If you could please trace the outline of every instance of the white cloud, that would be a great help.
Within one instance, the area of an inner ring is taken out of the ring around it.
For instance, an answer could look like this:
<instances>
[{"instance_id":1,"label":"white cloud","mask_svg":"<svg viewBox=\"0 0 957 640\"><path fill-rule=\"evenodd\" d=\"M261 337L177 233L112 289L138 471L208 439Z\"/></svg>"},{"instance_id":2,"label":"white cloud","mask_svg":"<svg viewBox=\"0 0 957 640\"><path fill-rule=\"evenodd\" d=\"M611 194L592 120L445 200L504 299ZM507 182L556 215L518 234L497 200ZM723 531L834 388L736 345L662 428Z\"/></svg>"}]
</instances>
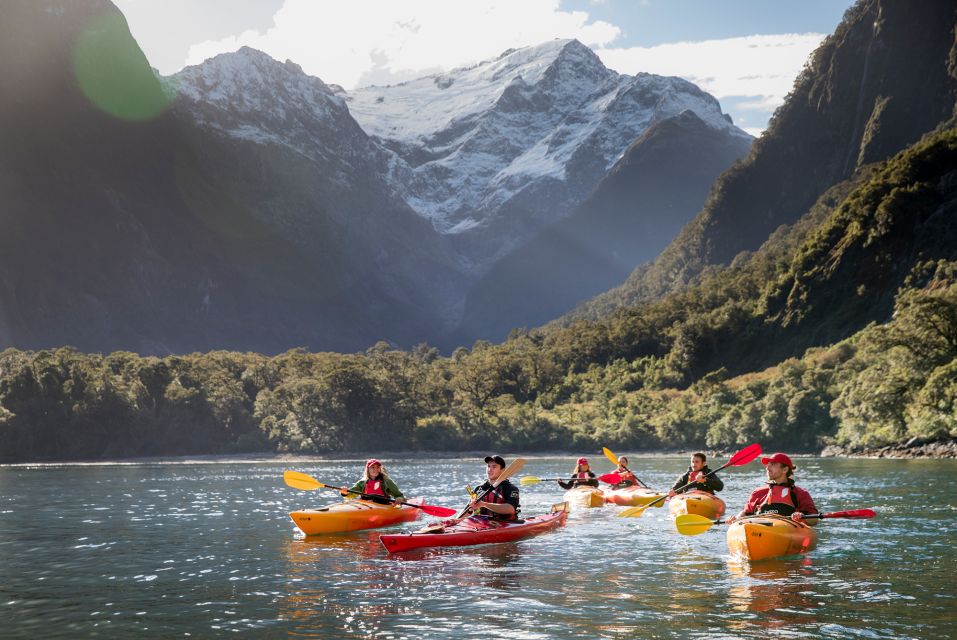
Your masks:
<instances>
[{"instance_id":1,"label":"white cloud","mask_svg":"<svg viewBox=\"0 0 957 640\"><path fill-rule=\"evenodd\" d=\"M748 96L749 100L740 102L736 108L745 110L770 111L782 104L809 55L824 39L824 34L807 33L797 34L754 35L750 36L706 41L669 43L652 47L614 48L595 49L605 65L619 72L633 75L639 72L644 72L685 78L720 99L733 96Z\"/></svg>"},{"instance_id":2,"label":"white cloud","mask_svg":"<svg viewBox=\"0 0 957 640\"><path fill-rule=\"evenodd\" d=\"M248 31L234 37L200 43L191 47L186 64L196 64L217 54L248 46L261 50L281 61L290 59L299 64L307 73L348 88L374 81L409 79L440 67L446 69L495 57L506 49L538 44L556 38L575 38L594 48L607 46L619 36L620 28L603 21L590 22L587 12L559 10L559 0L489 0L461 3L444 0L356 0L346 3L315 2L311 0L287 0L274 17L274 26L263 32Z\"/></svg>"}]
</instances>

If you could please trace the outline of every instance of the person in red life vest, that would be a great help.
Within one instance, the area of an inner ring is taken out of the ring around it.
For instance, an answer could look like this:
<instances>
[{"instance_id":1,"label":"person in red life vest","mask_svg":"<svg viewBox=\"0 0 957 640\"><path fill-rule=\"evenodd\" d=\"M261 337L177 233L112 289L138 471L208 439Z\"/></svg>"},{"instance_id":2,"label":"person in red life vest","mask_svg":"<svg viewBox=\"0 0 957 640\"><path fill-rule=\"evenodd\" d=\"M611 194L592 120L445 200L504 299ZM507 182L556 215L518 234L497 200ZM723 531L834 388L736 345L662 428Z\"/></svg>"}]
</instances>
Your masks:
<instances>
[{"instance_id":1,"label":"person in red life vest","mask_svg":"<svg viewBox=\"0 0 957 640\"><path fill-rule=\"evenodd\" d=\"M469 507L474 514L486 516L500 520L515 520L520 510L520 497L518 488L505 479L493 489L493 483L495 483L506 466L505 460L499 455L485 456L486 470L488 480L476 489L476 497L471 500ZM487 491L489 492L480 500L477 498Z\"/></svg>"},{"instance_id":2,"label":"person in red life vest","mask_svg":"<svg viewBox=\"0 0 957 640\"><path fill-rule=\"evenodd\" d=\"M559 480L557 482L562 488L567 490L579 486L589 486L598 487L598 481L595 475L590 469L589 464L586 458L582 457L577 460L576 466L571 475L571 480L567 482Z\"/></svg>"},{"instance_id":3,"label":"person in red life vest","mask_svg":"<svg viewBox=\"0 0 957 640\"><path fill-rule=\"evenodd\" d=\"M726 519L727 524L745 516L766 513L774 513L784 516L789 516L792 520L810 525L817 525L817 519L804 520L804 514L817 513L817 509L809 493L805 490L796 486L793 479L794 465L789 457L782 453L776 453L760 460L766 467L768 486L754 490L741 512Z\"/></svg>"},{"instance_id":4,"label":"person in red life vest","mask_svg":"<svg viewBox=\"0 0 957 640\"><path fill-rule=\"evenodd\" d=\"M393 497L398 505L405 502L405 498L394 481L388 475L378 459L370 459L366 463L362 479L358 481L350 488L350 492L359 492L365 500L367 496L376 501L386 502ZM355 495L355 493L344 494L342 495Z\"/></svg>"},{"instance_id":5,"label":"person in red life vest","mask_svg":"<svg viewBox=\"0 0 957 640\"><path fill-rule=\"evenodd\" d=\"M612 485L612 489L619 489L634 486L638 486L640 483L636 477L628 468L628 459L624 456L620 456L618 459L618 464L614 472L618 474L621 478L619 482Z\"/></svg>"},{"instance_id":6,"label":"person in red life vest","mask_svg":"<svg viewBox=\"0 0 957 640\"><path fill-rule=\"evenodd\" d=\"M706 463L706 455L701 452L695 452L691 459L691 464L686 473L678 478L669 492L668 497L673 497L678 493L694 490L704 491L713 495L717 491L723 490L723 482L715 475L706 475L712 472ZM691 487L678 491L688 483L694 483Z\"/></svg>"}]
</instances>

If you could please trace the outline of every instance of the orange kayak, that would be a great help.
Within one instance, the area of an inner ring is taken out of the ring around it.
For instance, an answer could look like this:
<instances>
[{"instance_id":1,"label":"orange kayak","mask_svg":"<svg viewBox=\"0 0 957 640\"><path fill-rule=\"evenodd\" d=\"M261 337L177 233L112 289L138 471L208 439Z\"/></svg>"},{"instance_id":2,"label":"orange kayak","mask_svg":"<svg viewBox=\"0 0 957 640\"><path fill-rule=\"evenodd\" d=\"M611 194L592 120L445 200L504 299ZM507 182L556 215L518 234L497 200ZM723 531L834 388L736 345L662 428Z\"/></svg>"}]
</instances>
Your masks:
<instances>
[{"instance_id":1,"label":"orange kayak","mask_svg":"<svg viewBox=\"0 0 957 640\"><path fill-rule=\"evenodd\" d=\"M700 515L710 519L718 519L724 514L726 506L723 500L714 495L703 491L694 490L674 496L669 502L669 512L674 518L679 515L690 514Z\"/></svg>"},{"instance_id":2,"label":"orange kayak","mask_svg":"<svg viewBox=\"0 0 957 640\"><path fill-rule=\"evenodd\" d=\"M345 532L391 526L416 520L422 510L411 507L377 503L358 499L334 504L319 509L294 511L289 514L298 528L308 535ZM409 500L410 503L422 504L422 499Z\"/></svg>"},{"instance_id":3,"label":"orange kayak","mask_svg":"<svg viewBox=\"0 0 957 640\"><path fill-rule=\"evenodd\" d=\"M795 522L788 518L776 515L756 515L742 518L732 523L727 529L727 544L732 555L752 561L804 553L811 550L816 546L818 535L814 528L804 524Z\"/></svg>"},{"instance_id":4,"label":"orange kayak","mask_svg":"<svg viewBox=\"0 0 957 640\"><path fill-rule=\"evenodd\" d=\"M603 492L605 502L617 505L634 507L648 504L664 496L665 495L644 487L631 486L619 489L605 489ZM656 505L662 506L663 502Z\"/></svg>"}]
</instances>

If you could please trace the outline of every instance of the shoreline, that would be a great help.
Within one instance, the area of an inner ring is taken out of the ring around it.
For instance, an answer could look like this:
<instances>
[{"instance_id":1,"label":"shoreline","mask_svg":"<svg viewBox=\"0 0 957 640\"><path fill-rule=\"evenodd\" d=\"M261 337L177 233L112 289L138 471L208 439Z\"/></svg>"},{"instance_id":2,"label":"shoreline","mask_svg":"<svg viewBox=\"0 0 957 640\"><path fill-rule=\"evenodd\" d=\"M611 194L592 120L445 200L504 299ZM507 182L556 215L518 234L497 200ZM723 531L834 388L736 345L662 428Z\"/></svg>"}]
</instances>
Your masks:
<instances>
[{"instance_id":1,"label":"shoreline","mask_svg":"<svg viewBox=\"0 0 957 640\"><path fill-rule=\"evenodd\" d=\"M921 438L915 437L905 442L879 447L864 447L856 448L844 447L837 445L829 445L820 452L820 457L871 458L924 459L957 459L957 438L952 437L932 438Z\"/></svg>"},{"instance_id":2,"label":"shoreline","mask_svg":"<svg viewBox=\"0 0 957 640\"><path fill-rule=\"evenodd\" d=\"M319 454L266 452L209 454L178 456L149 456L130 458L71 460L52 460L0 463L0 468L165 464L249 464L283 462L296 463L321 462L361 462L372 457L388 460L399 460L427 456L448 459L478 459L495 452L438 450L399 450L395 451L345 451ZM904 443L871 448L853 448L829 445L819 452L788 453L794 458L828 458L832 457L877 459L884 458L909 459L957 459L957 438L913 438ZM688 456L700 449L687 449L632 451L623 449L616 454L637 458L672 457ZM503 452L508 460L516 457L535 458L577 457L584 454L580 451L560 450ZM734 451L705 451L711 460L733 455ZM584 455L604 460L603 454L585 452Z\"/></svg>"}]
</instances>

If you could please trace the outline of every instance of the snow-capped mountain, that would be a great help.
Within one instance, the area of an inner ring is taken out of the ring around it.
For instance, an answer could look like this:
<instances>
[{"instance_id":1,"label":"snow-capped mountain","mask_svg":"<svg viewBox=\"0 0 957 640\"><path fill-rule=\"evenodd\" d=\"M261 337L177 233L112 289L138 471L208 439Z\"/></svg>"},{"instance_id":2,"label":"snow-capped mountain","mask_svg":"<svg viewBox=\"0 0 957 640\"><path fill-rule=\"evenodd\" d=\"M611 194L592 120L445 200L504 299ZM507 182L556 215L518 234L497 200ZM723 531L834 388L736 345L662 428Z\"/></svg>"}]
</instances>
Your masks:
<instances>
[{"instance_id":1,"label":"snow-capped mountain","mask_svg":"<svg viewBox=\"0 0 957 640\"><path fill-rule=\"evenodd\" d=\"M167 92L176 99L177 108L188 111L196 123L234 139L265 145L270 144L284 146L333 171L323 177L332 178L345 188L357 187L357 176L370 173L387 174L394 155L369 138L351 115L342 97L318 78L305 74L298 65L290 61L280 63L261 51L245 47L234 53L222 54L162 79Z\"/></svg>"},{"instance_id":2,"label":"snow-capped mountain","mask_svg":"<svg viewBox=\"0 0 957 640\"><path fill-rule=\"evenodd\" d=\"M408 170L395 171L396 187L411 206L444 233L482 238L460 239L458 245L480 270L547 224L560 219L585 198L634 140L652 125L689 109L711 127L750 140L750 136L733 125L714 98L683 79L645 74L626 76L607 69L590 49L575 40L557 40L537 46L507 51L495 60L394 86L362 88L345 95L349 110L367 133L400 156Z\"/></svg>"}]
</instances>

